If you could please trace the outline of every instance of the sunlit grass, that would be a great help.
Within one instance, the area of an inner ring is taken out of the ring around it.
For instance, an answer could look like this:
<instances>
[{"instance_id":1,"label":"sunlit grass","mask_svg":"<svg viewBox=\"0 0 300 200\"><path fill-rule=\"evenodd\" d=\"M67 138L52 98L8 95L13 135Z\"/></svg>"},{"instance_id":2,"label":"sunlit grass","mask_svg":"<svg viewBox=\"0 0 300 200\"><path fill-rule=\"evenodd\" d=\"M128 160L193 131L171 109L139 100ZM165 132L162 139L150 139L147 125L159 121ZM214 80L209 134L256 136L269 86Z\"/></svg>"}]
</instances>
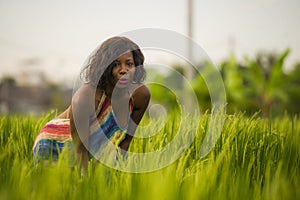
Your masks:
<instances>
[{"instance_id":1,"label":"sunlit grass","mask_svg":"<svg viewBox=\"0 0 300 200\"><path fill-rule=\"evenodd\" d=\"M18 116L0 116L0 199L141 199L145 200L162 199L300 199L300 119L296 116L287 116L271 119L262 119L257 116L247 117L240 113L232 115L227 115L221 136L212 150L207 156L200 159L199 154L203 140L207 132L210 119L209 114L201 115L200 119L196 119L199 123L197 135L187 150L183 152L179 159L168 166L155 171L144 173L127 173L113 169L94 161L90 163L87 176L83 178L78 167L71 165L68 158L68 152L64 151L56 164L49 163L45 166L41 164L35 166L32 155L32 146L35 138L41 128L54 115L50 113L41 118ZM179 126L180 117L174 115L167 118L166 122L155 136L143 139L135 139L130 148L130 152L155 152L163 148L174 138ZM193 125L188 122L181 122L187 130ZM155 128L144 131L153 131Z\"/></svg>"}]
</instances>

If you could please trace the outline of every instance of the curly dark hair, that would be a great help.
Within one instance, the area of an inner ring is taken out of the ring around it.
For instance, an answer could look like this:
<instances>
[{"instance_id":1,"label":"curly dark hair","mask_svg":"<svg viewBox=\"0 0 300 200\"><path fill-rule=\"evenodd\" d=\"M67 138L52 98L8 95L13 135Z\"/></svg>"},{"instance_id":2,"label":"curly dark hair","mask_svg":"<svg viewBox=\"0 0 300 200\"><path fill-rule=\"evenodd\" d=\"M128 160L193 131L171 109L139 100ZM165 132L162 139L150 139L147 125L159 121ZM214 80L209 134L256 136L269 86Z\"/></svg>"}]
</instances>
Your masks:
<instances>
[{"instance_id":1,"label":"curly dark hair","mask_svg":"<svg viewBox=\"0 0 300 200\"><path fill-rule=\"evenodd\" d=\"M106 85L112 82L113 77L112 76L112 69L114 65L115 60L123 54L129 51L133 52L132 53L136 68L134 77L133 81L137 83L141 83L145 78L146 73L143 65L144 63L144 56L139 47L139 46L129 39L125 37L116 36L108 39L102 43L102 45L93 52L88 59L86 63L81 71L80 75L81 79L92 84L94 86L104 90L106 89Z\"/></svg>"}]
</instances>

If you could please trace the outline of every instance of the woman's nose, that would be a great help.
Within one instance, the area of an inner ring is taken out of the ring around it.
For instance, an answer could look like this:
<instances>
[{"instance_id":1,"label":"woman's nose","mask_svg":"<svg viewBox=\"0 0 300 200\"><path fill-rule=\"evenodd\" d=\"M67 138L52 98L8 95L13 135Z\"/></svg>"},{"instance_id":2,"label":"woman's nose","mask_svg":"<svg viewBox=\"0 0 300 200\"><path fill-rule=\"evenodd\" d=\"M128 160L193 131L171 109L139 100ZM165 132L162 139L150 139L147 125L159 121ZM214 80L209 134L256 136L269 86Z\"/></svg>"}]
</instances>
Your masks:
<instances>
[{"instance_id":1,"label":"woman's nose","mask_svg":"<svg viewBox=\"0 0 300 200\"><path fill-rule=\"evenodd\" d=\"M127 73L129 69L128 68L126 65L127 64L122 64L120 69L120 73Z\"/></svg>"}]
</instances>

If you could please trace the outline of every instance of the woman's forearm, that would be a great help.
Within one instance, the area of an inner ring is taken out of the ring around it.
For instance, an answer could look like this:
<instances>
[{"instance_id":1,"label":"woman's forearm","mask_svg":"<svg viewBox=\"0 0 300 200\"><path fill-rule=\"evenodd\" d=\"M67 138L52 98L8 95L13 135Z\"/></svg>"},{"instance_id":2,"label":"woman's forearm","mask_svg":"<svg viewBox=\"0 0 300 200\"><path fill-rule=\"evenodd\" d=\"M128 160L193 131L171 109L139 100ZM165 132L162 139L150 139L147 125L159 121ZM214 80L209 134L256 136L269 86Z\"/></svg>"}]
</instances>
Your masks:
<instances>
[{"instance_id":1,"label":"woman's forearm","mask_svg":"<svg viewBox=\"0 0 300 200\"><path fill-rule=\"evenodd\" d=\"M88 159L89 161L88 155L88 151L84 146L82 143L82 149L79 151L81 151L80 154L81 165L82 171L82 175L84 175L85 176L87 172L88 166Z\"/></svg>"},{"instance_id":2,"label":"woman's forearm","mask_svg":"<svg viewBox=\"0 0 300 200\"><path fill-rule=\"evenodd\" d=\"M127 151L128 151L128 149L133 137L132 136L127 134L125 139L121 142L119 146L122 150Z\"/></svg>"}]
</instances>

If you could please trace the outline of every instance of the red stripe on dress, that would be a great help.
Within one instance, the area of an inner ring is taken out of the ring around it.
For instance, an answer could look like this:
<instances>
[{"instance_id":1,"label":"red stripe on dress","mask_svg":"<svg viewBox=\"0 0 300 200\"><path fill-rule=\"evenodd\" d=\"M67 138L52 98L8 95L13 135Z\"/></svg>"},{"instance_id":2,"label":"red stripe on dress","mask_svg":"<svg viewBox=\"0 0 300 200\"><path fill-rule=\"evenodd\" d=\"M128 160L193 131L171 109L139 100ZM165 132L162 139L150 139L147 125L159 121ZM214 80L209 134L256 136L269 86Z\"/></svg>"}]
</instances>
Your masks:
<instances>
[{"instance_id":1,"label":"red stripe on dress","mask_svg":"<svg viewBox=\"0 0 300 200\"><path fill-rule=\"evenodd\" d=\"M56 134L70 134L70 126L68 125L61 125L50 124L46 125L46 126L42 128L40 132L46 132Z\"/></svg>"},{"instance_id":2,"label":"red stripe on dress","mask_svg":"<svg viewBox=\"0 0 300 200\"><path fill-rule=\"evenodd\" d=\"M107 97L106 97L103 102L100 110L97 116L98 119L98 116L103 114L110 105L110 104Z\"/></svg>"}]
</instances>

